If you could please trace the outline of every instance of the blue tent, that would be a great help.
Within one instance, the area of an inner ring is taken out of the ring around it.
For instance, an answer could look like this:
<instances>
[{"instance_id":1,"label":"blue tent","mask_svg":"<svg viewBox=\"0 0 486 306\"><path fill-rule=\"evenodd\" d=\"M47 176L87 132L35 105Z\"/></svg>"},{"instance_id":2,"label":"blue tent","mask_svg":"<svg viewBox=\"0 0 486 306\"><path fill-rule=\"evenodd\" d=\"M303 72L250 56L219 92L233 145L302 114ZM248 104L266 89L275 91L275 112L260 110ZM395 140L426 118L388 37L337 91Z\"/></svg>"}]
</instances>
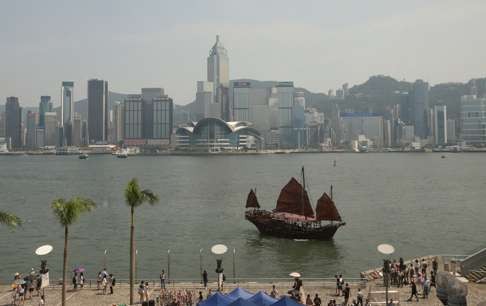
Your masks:
<instances>
[{"instance_id":1,"label":"blue tent","mask_svg":"<svg viewBox=\"0 0 486 306\"><path fill-rule=\"evenodd\" d=\"M260 291L254 295L250 298L248 300L258 305L259 306L269 306L277 302L278 300L272 297L261 291Z\"/></svg>"},{"instance_id":2,"label":"blue tent","mask_svg":"<svg viewBox=\"0 0 486 306\"><path fill-rule=\"evenodd\" d=\"M224 295L219 292L216 292L207 299L203 301L198 305L201 306L225 306L229 305L232 301L231 299Z\"/></svg>"},{"instance_id":3,"label":"blue tent","mask_svg":"<svg viewBox=\"0 0 486 306\"><path fill-rule=\"evenodd\" d=\"M244 299L240 297L228 305L229 306L257 306L256 304L248 300Z\"/></svg>"},{"instance_id":4,"label":"blue tent","mask_svg":"<svg viewBox=\"0 0 486 306\"><path fill-rule=\"evenodd\" d=\"M254 294L242 288L238 287L226 295L233 301L236 300L239 298L246 299L244 300L251 298L253 295Z\"/></svg>"},{"instance_id":5,"label":"blue tent","mask_svg":"<svg viewBox=\"0 0 486 306\"><path fill-rule=\"evenodd\" d=\"M274 306L301 306L303 305L299 303L287 296L282 297L280 300L273 304L271 305Z\"/></svg>"}]
</instances>

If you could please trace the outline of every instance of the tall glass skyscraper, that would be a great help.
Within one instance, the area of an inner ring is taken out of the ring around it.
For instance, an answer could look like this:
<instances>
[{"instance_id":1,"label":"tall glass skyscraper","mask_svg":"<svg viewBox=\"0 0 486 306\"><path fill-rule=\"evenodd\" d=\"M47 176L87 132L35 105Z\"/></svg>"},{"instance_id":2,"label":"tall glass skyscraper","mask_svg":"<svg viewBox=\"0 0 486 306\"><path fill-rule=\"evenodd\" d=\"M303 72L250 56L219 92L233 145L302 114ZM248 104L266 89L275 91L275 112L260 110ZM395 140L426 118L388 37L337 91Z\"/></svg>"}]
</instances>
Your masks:
<instances>
[{"instance_id":1,"label":"tall glass skyscraper","mask_svg":"<svg viewBox=\"0 0 486 306\"><path fill-rule=\"evenodd\" d=\"M51 112L52 110L51 96L42 96L40 97L39 110L39 121L38 126L43 128L44 126L45 128L45 113L47 112Z\"/></svg>"},{"instance_id":2,"label":"tall glass skyscraper","mask_svg":"<svg viewBox=\"0 0 486 306\"><path fill-rule=\"evenodd\" d=\"M213 46L207 59L207 81L212 82L213 84L213 95L214 97L213 102L219 104L221 118L228 120L229 113L228 100L229 72L229 59L227 51L220 41L219 39L219 35L217 35L215 44Z\"/></svg>"},{"instance_id":3,"label":"tall glass skyscraper","mask_svg":"<svg viewBox=\"0 0 486 306\"><path fill-rule=\"evenodd\" d=\"M70 81L64 81L63 83L62 81L61 94L61 126L67 125L71 122L73 115L73 94L74 82Z\"/></svg>"},{"instance_id":4,"label":"tall glass skyscraper","mask_svg":"<svg viewBox=\"0 0 486 306\"><path fill-rule=\"evenodd\" d=\"M88 81L88 121L89 143L106 143L108 140L109 115L108 102L109 97L108 86L108 82L103 80L92 79Z\"/></svg>"}]
</instances>

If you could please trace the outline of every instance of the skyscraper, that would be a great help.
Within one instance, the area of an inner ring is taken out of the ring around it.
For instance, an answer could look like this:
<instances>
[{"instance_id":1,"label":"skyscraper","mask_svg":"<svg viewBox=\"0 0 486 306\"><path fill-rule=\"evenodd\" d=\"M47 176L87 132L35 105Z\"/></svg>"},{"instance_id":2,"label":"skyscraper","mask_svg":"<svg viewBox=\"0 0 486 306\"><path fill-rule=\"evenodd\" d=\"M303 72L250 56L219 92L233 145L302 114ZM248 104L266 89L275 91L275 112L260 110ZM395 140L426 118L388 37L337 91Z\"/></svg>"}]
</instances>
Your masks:
<instances>
[{"instance_id":1,"label":"skyscraper","mask_svg":"<svg viewBox=\"0 0 486 306\"><path fill-rule=\"evenodd\" d=\"M103 80L93 79L88 81L88 119L89 141L91 143L106 143L108 140L109 118L108 101L108 82Z\"/></svg>"},{"instance_id":2,"label":"skyscraper","mask_svg":"<svg viewBox=\"0 0 486 306\"><path fill-rule=\"evenodd\" d=\"M481 146L486 145L486 98L479 98L475 95L467 95L462 97L461 98L461 115L460 119L461 135L461 139L466 142L466 144Z\"/></svg>"},{"instance_id":3,"label":"skyscraper","mask_svg":"<svg viewBox=\"0 0 486 306\"><path fill-rule=\"evenodd\" d=\"M45 115L44 139L44 145L47 146L56 146L58 143L58 132L57 113L55 112L47 112L43 115Z\"/></svg>"},{"instance_id":4,"label":"skyscraper","mask_svg":"<svg viewBox=\"0 0 486 306\"><path fill-rule=\"evenodd\" d=\"M81 115L78 113L74 113L72 123L72 145L75 146L81 146L82 144L82 124Z\"/></svg>"},{"instance_id":5,"label":"skyscraper","mask_svg":"<svg viewBox=\"0 0 486 306\"><path fill-rule=\"evenodd\" d=\"M71 129L73 113L73 108L74 104L73 100L74 98L73 94L74 82L70 81L62 82L61 95L61 112L60 133L59 137L61 142L61 146L67 145L71 145L72 132Z\"/></svg>"},{"instance_id":6,"label":"skyscraper","mask_svg":"<svg viewBox=\"0 0 486 306\"><path fill-rule=\"evenodd\" d=\"M61 96L61 126L64 127L64 125L68 124L71 122L73 114L73 94L74 82L68 81L64 81L63 83L62 81Z\"/></svg>"},{"instance_id":7,"label":"skyscraper","mask_svg":"<svg viewBox=\"0 0 486 306\"><path fill-rule=\"evenodd\" d=\"M42 96L40 97L39 110L39 124L38 122L39 127L44 127L45 125L45 113L48 112L52 112L52 108L51 97L49 96Z\"/></svg>"},{"instance_id":8,"label":"skyscraper","mask_svg":"<svg viewBox=\"0 0 486 306\"><path fill-rule=\"evenodd\" d=\"M114 143L118 144L119 142L123 140L123 106L120 102L116 102L113 108L113 127L112 129L113 133L113 137Z\"/></svg>"},{"instance_id":9,"label":"skyscraper","mask_svg":"<svg viewBox=\"0 0 486 306\"><path fill-rule=\"evenodd\" d=\"M26 137L26 147L30 149L31 149L35 148L36 144L36 135L37 117L37 113L30 111L27 112L26 124L27 128Z\"/></svg>"},{"instance_id":10,"label":"skyscraper","mask_svg":"<svg viewBox=\"0 0 486 306\"><path fill-rule=\"evenodd\" d=\"M447 109L445 105L435 105L433 114L434 122L433 128L434 134L434 145L444 145L448 143L448 137L447 139L448 134L447 129Z\"/></svg>"},{"instance_id":11,"label":"skyscraper","mask_svg":"<svg viewBox=\"0 0 486 306\"><path fill-rule=\"evenodd\" d=\"M5 124L7 143L10 143L11 148L16 149L20 148L22 145L22 139L21 116L22 110L19 104L18 97L8 97L6 101L5 112L6 113L5 117L6 125Z\"/></svg>"},{"instance_id":12,"label":"skyscraper","mask_svg":"<svg viewBox=\"0 0 486 306\"><path fill-rule=\"evenodd\" d=\"M413 94L412 98L413 104L413 119L415 127L415 135L423 139L426 139L428 135L427 122L427 112L429 108L429 84L421 80L417 80L413 85Z\"/></svg>"},{"instance_id":13,"label":"skyscraper","mask_svg":"<svg viewBox=\"0 0 486 306\"><path fill-rule=\"evenodd\" d=\"M207 59L207 81L208 81L213 83L213 102L218 104L220 109L220 117L226 120L229 120L228 116L230 112L228 105L229 100L228 97L229 75L229 59L227 51L220 41L219 39L219 35L217 35L215 44L213 46Z\"/></svg>"},{"instance_id":14,"label":"skyscraper","mask_svg":"<svg viewBox=\"0 0 486 306\"><path fill-rule=\"evenodd\" d=\"M5 112L0 112L0 138L4 138L5 136L5 116L6 116Z\"/></svg>"}]
</instances>

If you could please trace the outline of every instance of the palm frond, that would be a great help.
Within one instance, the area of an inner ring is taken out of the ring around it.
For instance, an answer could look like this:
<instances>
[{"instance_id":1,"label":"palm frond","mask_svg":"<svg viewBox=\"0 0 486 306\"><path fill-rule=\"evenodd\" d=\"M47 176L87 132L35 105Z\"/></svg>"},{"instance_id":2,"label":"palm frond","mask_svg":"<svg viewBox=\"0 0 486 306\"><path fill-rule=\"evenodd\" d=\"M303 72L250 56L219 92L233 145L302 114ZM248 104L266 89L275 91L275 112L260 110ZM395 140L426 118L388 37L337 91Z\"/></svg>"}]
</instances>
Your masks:
<instances>
[{"instance_id":1,"label":"palm frond","mask_svg":"<svg viewBox=\"0 0 486 306\"><path fill-rule=\"evenodd\" d=\"M127 204L131 207L137 207L141 205L146 202L152 205L158 202L159 200L158 196L153 192L149 189L141 190L137 179L133 177L129 182L126 187L124 192L125 196L125 200Z\"/></svg>"},{"instance_id":2,"label":"palm frond","mask_svg":"<svg viewBox=\"0 0 486 306\"><path fill-rule=\"evenodd\" d=\"M146 189L141 192L143 196L143 200L147 202L151 205L158 203L159 199L159 198L155 193L148 189Z\"/></svg>"},{"instance_id":3,"label":"palm frond","mask_svg":"<svg viewBox=\"0 0 486 306\"><path fill-rule=\"evenodd\" d=\"M6 225L10 227L14 227L21 226L22 224L22 220L17 216L13 214L1 211L0 212L0 224L2 224Z\"/></svg>"},{"instance_id":4,"label":"palm frond","mask_svg":"<svg viewBox=\"0 0 486 306\"><path fill-rule=\"evenodd\" d=\"M92 200L85 198L78 197L74 197L68 201L62 198L56 199L52 202L51 207L60 224L64 226L68 226L74 223L79 217L82 213L91 211L96 205Z\"/></svg>"}]
</instances>

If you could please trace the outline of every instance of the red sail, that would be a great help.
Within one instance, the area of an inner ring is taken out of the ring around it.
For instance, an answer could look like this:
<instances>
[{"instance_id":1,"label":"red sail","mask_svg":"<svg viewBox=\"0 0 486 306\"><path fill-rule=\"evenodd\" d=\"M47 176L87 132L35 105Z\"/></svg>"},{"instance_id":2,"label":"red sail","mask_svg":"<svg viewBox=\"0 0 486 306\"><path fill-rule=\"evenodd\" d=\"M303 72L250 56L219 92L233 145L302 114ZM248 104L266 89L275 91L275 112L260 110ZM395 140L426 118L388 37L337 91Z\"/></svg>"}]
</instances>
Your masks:
<instances>
[{"instance_id":1,"label":"red sail","mask_svg":"<svg viewBox=\"0 0 486 306\"><path fill-rule=\"evenodd\" d=\"M255 193L252 188L248 195L246 204L246 208L260 208L257 198Z\"/></svg>"},{"instance_id":2,"label":"red sail","mask_svg":"<svg viewBox=\"0 0 486 306\"><path fill-rule=\"evenodd\" d=\"M317 220L338 221L342 221L341 217L333 201L325 192L317 202L316 211L316 216Z\"/></svg>"},{"instance_id":3,"label":"red sail","mask_svg":"<svg viewBox=\"0 0 486 306\"><path fill-rule=\"evenodd\" d=\"M306 216L307 217L314 217L314 213L307 193L302 186L296 179L292 177L288 184L282 189L277 202L276 212L283 212Z\"/></svg>"}]
</instances>

